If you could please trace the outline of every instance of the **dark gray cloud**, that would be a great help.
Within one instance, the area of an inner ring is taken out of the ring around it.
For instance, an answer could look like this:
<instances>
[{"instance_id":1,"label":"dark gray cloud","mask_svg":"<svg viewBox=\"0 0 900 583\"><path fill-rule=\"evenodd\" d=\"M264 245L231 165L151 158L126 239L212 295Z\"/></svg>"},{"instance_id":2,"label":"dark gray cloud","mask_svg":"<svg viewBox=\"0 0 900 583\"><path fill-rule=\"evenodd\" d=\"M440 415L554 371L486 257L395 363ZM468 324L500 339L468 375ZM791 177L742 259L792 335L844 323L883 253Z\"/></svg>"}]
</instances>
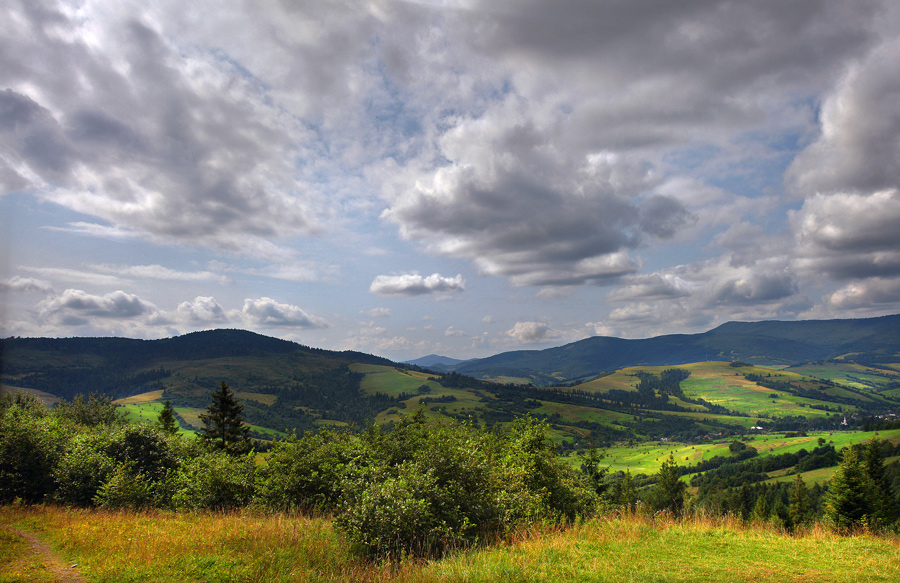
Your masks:
<instances>
[{"instance_id":1,"label":"dark gray cloud","mask_svg":"<svg viewBox=\"0 0 900 583\"><path fill-rule=\"evenodd\" d=\"M85 325L92 319L127 319L144 318L158 314L158 310L153 304L146 301L133 294L122 291L117 291L100 296L75 289L67 289L61 295L51 297L38 304L42 320L67 326L74 326Z\"/></svg>"}]
</instances>

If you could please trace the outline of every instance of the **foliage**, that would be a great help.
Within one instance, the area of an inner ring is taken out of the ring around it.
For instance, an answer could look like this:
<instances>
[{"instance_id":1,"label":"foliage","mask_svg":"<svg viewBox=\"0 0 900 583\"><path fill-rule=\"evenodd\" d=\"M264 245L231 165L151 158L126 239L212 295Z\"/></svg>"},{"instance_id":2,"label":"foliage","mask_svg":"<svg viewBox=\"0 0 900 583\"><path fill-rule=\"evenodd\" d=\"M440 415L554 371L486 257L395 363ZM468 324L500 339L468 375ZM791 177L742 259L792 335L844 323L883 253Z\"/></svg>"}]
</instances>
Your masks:
<instances>
[{"instance_id":1,"label":"foliage","mask_svg":"<svg viewBox=\"0 0 900 583\"><path fill-rule=\"evenodd\" d=\"M175 474L174 479L174 494L172 498L174 507L188 509L220 510L237 508L247 506L254 497L255 464L252 456L230 454L223 450L212 450L184 461Z\"/></svg>"},{"instance_id":2,"label":"foliage","mask_svg":"<svg viewBox=\"0 0 900 583\"><path fill-rule=\"evenodd\" d=\"M146 476L134 469L131 463L120 463L105 482L99 488L94 500L98 507L110 509L120 509L125 508L135 510L141 509L151 506L154 500L153 491L153 485Z\"/></svg>"},{"instance_id":3,"label":"foliage","mask_svg":"<svg viewBox=\"0 0 900 583\"><path fill-rule=\"evenodd\" d=\"M838 529L847 530L861 526L881 528L897 521L897 512L891 486L886 477L883 460L878 442L874 438L866 445L865 449L854 447L846 449L841 463L830 484L826 501L826 516Z\"/></svg>"},{"instance_id":4,"label":"foliage","mask_svg":"<svg viewBox=\"0 0 900 583\"><path fill-rule=\"evenodd\" d=\"M179 424L176 418L175 412L172 406L171 401L167 399L164 404L163 408L158 417L158 424L162 429L168 433L176 433L179 428Z\"/></svg>"},{"instance_id":5,"label":"foliage","mask_svg":"<svg viewBox=\"0 0 900 583\"><path fill-rule=\"evenodd\" d=\"M111 442L111 436L108 429L98 427L93 430L76 433L67 444L66 450L54 472L56 487L54 496L58 502L77 506L91 506L100 488L116 469L117 463L107 452Z\"/></svg>"},{"instance_id":6,"label":"foliage","mask_svg":"<svg viewBox=\"0 0 900 583\"><path fill-rule=\"evenodd\" d=\"M373 428L361 436L361 447L368 459L348 468L343 494L345 509L336 522L360 548L369 555L398 556L409 553L436 556L451 548L465 546L500 535L517 524L538 519L567 520L591 511L596 500L583 477L560 463L546 434L547 424L528 418L519 419L506 434L490 433L463 423L448 425L428 425L420 413L411 418L404 418L389 434Z\"/></svg>"},{"instance_id":7,"label":"foliage","mask_svg":"<svg viewBox=\"0 0 900 583\"><path fill-rule=\"evenodd\" d=\"M75 395L71 401L62 401L57 404L55 413L59 418L90 427L102 425L124 424L124 415L118 411L110 396L97 393L92 393L86 398L81 394Z\"/></svg>"},{"instance_id":8,"label":"foliage","mask_svg":"<svg viewBox=\"0 0 900 583\"><path fill-rule=\"evenodd\" d=\"M199 415L205 426L200 429L200 437L219 449L234 454L245 454L250 450L249 427L243 423L242 416L243 406L239 404L226 383L222 381L220 389L211 395L211 402L207 409L207 413Z\"/></svg>"},{"instance_id":9,"label":"foliage","mask_svg":"<svg viewBox=\"0 0 900 583\"><path fill-rule=\"evenodd\" d=\"M53 469L62 454L58 430L45 419L44 406L34 398L18 394L3 396L0 400L0 502L9 502L19 498L28 502L41 502L52 490Z\"/></svg>"},{"instance_id":10,"label":"foliage","mask_svg":"<svg viewBox=\"0 0 900 583\"><path fill-rule=\"evenodd\" d=\"M657 481L651 495L651 505L654 510L671 512L676 517L680 517L684 510L686 490L686 484L680 480L678 467L671 453L669 459L664 462L657 476Z\"/></svg>"},{"instance_id":11,"label":"foliage","mask_svg":"<svg viewBox=\"0 0 900 583\"><path fill-rule=\"evenodd\" d=\"M346 432L323 431L316 434L309 432L298 438L292 436L287 440L279 443L268 452L265 464L257 471L256 501L267 509L280 511L315 510L327 512L338 511L343 481L350 466L359 455L359 438Z\"/></svg>"}]
</instances>

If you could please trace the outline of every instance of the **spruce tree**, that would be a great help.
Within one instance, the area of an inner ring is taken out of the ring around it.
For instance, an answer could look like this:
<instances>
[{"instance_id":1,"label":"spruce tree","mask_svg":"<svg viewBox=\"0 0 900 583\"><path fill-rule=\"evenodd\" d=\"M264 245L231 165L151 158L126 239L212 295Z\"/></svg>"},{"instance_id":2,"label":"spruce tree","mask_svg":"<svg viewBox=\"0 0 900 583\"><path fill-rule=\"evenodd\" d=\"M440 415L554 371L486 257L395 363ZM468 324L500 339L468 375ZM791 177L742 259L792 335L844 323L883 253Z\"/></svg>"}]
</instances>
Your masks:
<instances>
[{"instance_id":1,"label":"spruce tree","mask_svg":"<svg viewBox=\"0 0 900 583\"><path fill-rule=\"evenodd\" d=\"M175 434L179 428L179 424L176 419L174 410L169 400L166 400L163 409L159 414L157 422L164 432Z\"/></svg>"},{"instance_id":2,"label":"spruce tree","mask_svg":"<svg viewBox=\"0 0 900 583\"><path fill-rule=\"evenodd\" d=\"M866 472L860 460L858 451L852 447L845 450L843 461L829 484L826 502L826 515L837 528L844 530L863 525L867 523L872 513L872 504L870 498L871 490Z\"/></svg>"},{"instance_id":3,"label":"spruce tree","mask_svg":"<svg viewBox=\"0 0 900 583\"><path fill-rule=\"evenodd\" d=\"M867 444L863 453L862 464L868 479L869 493L872 507L871 526L882 527L892 523L897 519L897 514L891 484L887 476L881 449L881 444L874 436Z\"/></svg>"},{"instance_id":4,"label":"spruce tree","mask_svg":"<svg viewBox=\"0 0 900 583\"><path fill-rule=\"evenodd\" d=\"M809 491L801 475L797 473L792 489L790 498L789 513L791 524L793 528L801 527L810 521L812 513L812 506Z\"/></svg>"},{"instance_id":5,"label":"spruce tree","mask_svg":"<svg viewBox=\"0 0 900 583\"><path fill-rule=\"evenodd\" d=\"M223 381L219 390L213 393L211 397L212 401L207 409L207 413L199 416L205 425L200 430L200 437L217 447L233 454L241 454L246 453L250 450L249 427L242 422L242 416L243 406L237 403L233 394L225 382Z\"/></svg>"},{"instance_id":6,"label":"spruce tree","mask_svg":"<svg viewBox=\"0 0 900 583\"><path fill-rule=\"evenodd\" d=\"M669 459L664 461L657 476L657 482L651 496L653 509L657 511L668 510L675 516L680 517L684 509L686 490L686 484L681 481L677 465L671 453Z\"/></svg>"}]
</instances>

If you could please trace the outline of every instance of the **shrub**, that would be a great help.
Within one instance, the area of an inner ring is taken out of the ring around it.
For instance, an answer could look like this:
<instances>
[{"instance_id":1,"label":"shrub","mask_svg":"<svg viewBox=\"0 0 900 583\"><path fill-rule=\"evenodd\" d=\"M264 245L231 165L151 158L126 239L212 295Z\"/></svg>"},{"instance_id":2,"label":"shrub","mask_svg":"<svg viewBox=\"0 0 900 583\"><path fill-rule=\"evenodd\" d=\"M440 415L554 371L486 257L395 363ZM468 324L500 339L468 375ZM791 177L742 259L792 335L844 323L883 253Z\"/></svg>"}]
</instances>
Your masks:
<instances>
[{"instance_id":1,"label":"shrub","mask_svg":"<svg viewBox=\"0 0 900 583\"><path fill-rule=\"evenodd\" d=\"M154 500L153 485L146 476L133 468L133 464L125 463L120 463L107 480L100 487L93 501L98 507L112 509L126 508L136 510L152 506Z\"/></svg>"},{"instance_id":2,"label":"shrub","mask_svg":"<svg viewBox=\"0 0 900 583\"><path fill-rule=\"evenodd\" d=\"M299 439L293 438L278 444L269 451L265 464L257 471L256 501L265 508L277 511L311 510L333 512L339 507L344 480L349 466L358 456L359 438L343 432L324 431L318 434L307 433Z\"/></svg>"},{"instance_id":3,"label":"shrub","mask_svg":"<svg viewBox=\"0 0 900 583\"><path fill-rule=\"evenodd\" d=\"M595 499L583 477L560 463L546 433L546 424L528 418L516 423L508 435L488 433L465 424L429 425L418 415L399 422L389 434L373 429L362 436L362 449L370 457L366 463L349 466L344 478L343 512L335 522L368 555L389 556L413 555L439 556L448 549L466 546L503 534L518 523L542 518L569 519L592 510Z\"/></svg>"},{"instance_id":4,"label":"shrub","mask_svg":"<svg viewBox=\"0 0 900 583\"><path fill-rule=\"evenodd\" d=\"M250 504L254 494L254 485L255 463L250 455L230 455L223 450L217 450L199 455L185 461L177 471L174 477L174 488L173 503L177 508L219 510L238 508Z\"/></svg>"},{"instance_id":5,"label":"shrub","mask_svg":"<svg viewBox=\"0 0 900 583\"><path fill-rule=\"evenodd\" d=\"M79 506L91 506L101 486L115 470L117 463L106 451L112 440L107 430L96 428L90 431L78 433L71 439L63 457L55 470L56 491L54 495L59 502Z\"/></svg>"},{"instance_id":6,"label":"shrub","mask_svg":"<svg viewBox=\"0 0 900 583\"><path fill-rule=\"evenodd\" d=\"M46 417L43 405L34 398L18 395L5 395L0 403L0 502L10 502L18 498L28 502L41 502L53 489L53 469L61 455L60 437L50 421Z\"/></svg>"}]
</instances>

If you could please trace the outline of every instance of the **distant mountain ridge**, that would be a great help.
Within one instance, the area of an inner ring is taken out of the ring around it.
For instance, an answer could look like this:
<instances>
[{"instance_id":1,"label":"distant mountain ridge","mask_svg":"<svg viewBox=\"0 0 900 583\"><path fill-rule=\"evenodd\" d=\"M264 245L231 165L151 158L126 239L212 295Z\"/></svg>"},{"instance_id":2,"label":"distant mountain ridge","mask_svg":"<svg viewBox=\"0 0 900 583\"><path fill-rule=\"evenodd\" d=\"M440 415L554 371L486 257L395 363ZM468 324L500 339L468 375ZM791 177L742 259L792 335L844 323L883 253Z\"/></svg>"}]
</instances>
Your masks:
<instances>
[{"instance_id":1,"label":"distant mountain ridge","mask_svg":"<svg viewBox=\"0 0 900 583\"><path fill-rule=\"evenodd\" d=\"M703 333L666 335L643 339L627 339L599 336L589 338L562 346L541 350L507 352L449 367L451 371L481 379L515 380L541 385L578 381L603 373L631 366L662 366L714 360L739 361L770 365L784 365L835 358L850 354L859 359L873 359L895 357L900 353L900 314L875 318L792 321L729 322Z\"/></svg>"},{"instance_id":2,"label":"distant mountain ridge","mask_svg":"<svg viewBox=\"0 0 900 583\"><path fill-rule=\"evenodd\" d=\"M469 361L433 354L431 354L426 356L411 360L404 361L404 364L408 364L423 367L440 367L444 368L458 365Z\"/></svg>"}]
</instances>

